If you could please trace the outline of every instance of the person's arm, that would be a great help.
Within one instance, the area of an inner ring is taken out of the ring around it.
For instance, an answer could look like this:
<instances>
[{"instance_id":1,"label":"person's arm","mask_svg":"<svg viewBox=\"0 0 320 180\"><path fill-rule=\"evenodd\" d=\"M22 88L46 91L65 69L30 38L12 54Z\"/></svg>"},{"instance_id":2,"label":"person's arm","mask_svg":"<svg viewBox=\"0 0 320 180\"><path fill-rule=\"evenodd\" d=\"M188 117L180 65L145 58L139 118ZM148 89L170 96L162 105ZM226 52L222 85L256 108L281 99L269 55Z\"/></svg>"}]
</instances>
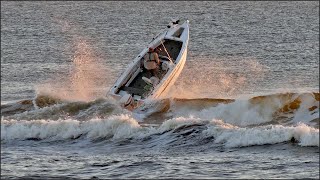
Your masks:
<instances>
[{"instance_id":1,"label":"person's arm","mask_svg":"<svg viewBox=\"0 0 320 180\"><path fill-rule=\"evenodd\" d=\"M159 57L157 53L154 53L154 54L157 64L161 64L160 63Z\"/></svg>"},{"instance_id":2,"label":"person's arm","mask_svg":"<svg viewBox=\"0 0 320 180\"><path fill-rule=\"evenodd\" d=\"M158 55L160 59L161 57L162 61L164 59L168 61L169 61L169 58L166 56L158 54L160 55Z\"/></svg>"}]
</instances>

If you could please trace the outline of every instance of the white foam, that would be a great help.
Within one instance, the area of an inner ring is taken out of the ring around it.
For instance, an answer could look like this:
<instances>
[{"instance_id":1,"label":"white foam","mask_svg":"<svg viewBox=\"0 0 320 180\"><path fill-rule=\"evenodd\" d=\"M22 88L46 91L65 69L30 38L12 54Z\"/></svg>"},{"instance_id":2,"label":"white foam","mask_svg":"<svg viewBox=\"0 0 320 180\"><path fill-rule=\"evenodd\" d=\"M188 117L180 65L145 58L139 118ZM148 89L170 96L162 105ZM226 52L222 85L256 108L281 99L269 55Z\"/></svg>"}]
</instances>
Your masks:
<instances>
[{"instance_id":1,"label":"white foam","mask_svg":"<svg viewBox=\"0 0 320 180\"><path fill-rule=\"evenodd\" d=\"M7 101L1 101L1 105L5 105L17 103L22 100L9 100Z\"/></svg>"},{"instance_id":2,"label":"white foam","mask_svg":"<svg viewBox=\"0 0 320 180\"><path fill-rule=\"evenodd\" d=\"M87 137L91 139L110 137L115 139L120 138L126 138L133 134L134 132L138 131L140 127L138 123L127 115L120 115L116 116L111 116L106 119L92 119L88 121L81 121L70 119L53 121L55 120L33 120L29 121L23 120L18 121L16 120L1 120L1 140L25 139L32 138L44 139L49 138L62 139L66 139L75 138L85 133Z\"/></svg>"},{"instance_id":3,"label":"white foam","mask_svg":"<svg viewBox=\"0 0 320 180\"><path fill-rule=\"evenodd\" d=\"M121 115L119 116L112 116L107 119L94 119L89 121L85 123L83 128L86 133L87 131L87 137L91 139L104 138L109 137L113 137L114 139L127 138L131 137L137 132L141 129L141 128L137 121L136 121L132 118L131 118L127 115Z\"/></svg>"},{"instance_id":4,"label":"white foam","mask_svg":"<svg viewBox=\"0 0 320 180\"><path fill-rule=\"evenodd\" d=\"M162 132L163 132L180 127L186 125L190 125L195 124L201 122L201 119L191 116L187 118L185 117L179 117L171 119L166 121L159 127L159 131Z\"/></svg>"},{"instance_id":5,"label":"white foam","mask_svg":"<svg viewBox=\"0 0 320 180\"><path fill-rule=\"evenodd\" d=\"M197 117L203 120L221 119L225 122L238 126L244 127L252 125L257 125L267 123L273 121L275 116L287 103L295 101L298 97L301 101L301 103L298 109L293 109L293 114L289 114L294 118L289 122L292 124L297 124L301 122L310 125L314 125L311 121L319 117L319 102L314 97L312 93L307 94L298 94L294 96L290 99L280 98L276 96L271 96L263 100L245 99L238 99L231 103L225 104L221 103L214 107L211 107L198 111L191 108L182 108L172 112L174 112L176 116L182 116L186 117L191 116ZM316 107L314 110L310 111L309 108Z\"/></svg>"},{"instance_id":6,"label":"white foam","mask_svg":"<svg viewBox=\"0 0 320 180\"><path fill-rule=\"evenodd\" d=\"M301 102L300 106L296 112L295 111L294 117L292 121L296 123L302 122L308 124L313 124L309 122L317 118L319 118L319 101L316 101L316 100L312 94L304 94L300 96ZM309 108L312 107L316 107L314 110L310 111Z\"/></svg>"},{"instance_id":7,"label":"white foam","mask_svg":"<svg viewBox=\"0 0 320 180\"><path fill-rule=\"evenodd\" d=\"M44 139L53 137L62 139L73 138L78 136L81 134L80 123L79 121L69 119L67 120L59 120L55 121L45 120L35 120L27 121L23 120L19 121L15 120L3 120L1 123L1 140L24 139L33 138Z\"/></svg>"},{"instance_id":8,"label":"white foam","mask_svg":"<svg viewBox=\"0 0 320 180\"><path fill-rule=\"evenodd\" d=\"M71 119L54 121L52 120L35 120L27 121L23 120L19 121L15 120L1 120L1 141L8 141L17 139L22 140L31 138L44 139L71 139L79 137L81 135L86 138L93 140L101 138L115 140L131 138L138 139L148 137L153 134L163 133L181 127L185 125L202 124L204 120L196 117L181 117L173 118L164 122L159 128L150 127L146 128L141 127L136 120L126 114L111 116L105 119L92 119L88 121L80 121ZM215 140L211 143L220 143L227 147L238 147L279 143L289 141L293 138L298 141L301 146L319 146L319 130L302 123L295 126L271 125L255 127L241 127L227 123L221 120L212 120L207 122L207 129L202 131L199 135L204 137L213 136ZM164 143L171 139L169 132L156 141L158 143Z\"/></svg>"},{"instance_id":9,"label":"white foam","mask_svg":"<svg viewBox=\"0 0 320 180\"><path fill-rule=\"evenodd\" d=\"M220 120L213 120L211 126L208 126L208 129L202 132L206 136L211 136L215 137L214 143L221 143L228 147L239 147L257 145L272 144L290 141L292 137L299 142L299 145L304 146L319 146L319 129L316 129L301 123L297 126L292 126L288 127L280 125L272 125L257 127L248 128L244 127L239 127L225 123Z\"/></svg>"},{"instance_id":10,"label":"white foam","mask_svg":"<svg viewBox=\"0 0 320 180\"><path fill-rule=\"evenodd\" d=\"M159 128L149 127L142 128L137 121L127 114L120 115L114 115L104 119L95 118L88 121L80 121L71 119L63 120L29 120L31 121L23 120L1 120L1 140L7 141L16 139L21 140L33 138L42 139L52 138L55 139L70 139L75 138L81 135L85 135L86 138L94 140L94 139L105 138L120 139L132 137L138 139L146 137L156 133L160 133L186 125L194 124L202 121L196 118L191 117L187 118L181 117L171 119L163 123Z\"/></svg>"},{"instance_id":11,"label":"white foam","mask_svg":"<svg viewBox=\"0 0 320 180\"><path fill-rule=\"evenodd\" d=\"M183 114L192 115L200 118L205 120L220 119L228 123L239 126L245 126L259 124L268 122L272 121L274 112L283 106L280 100L274 99L272 103L264 104L263 103L257 104L253 104L247 100L237 100L234 102L227 104L220 104L216 107L212 107L198 111L194 111L190 110L182 112Z\"/></svg>"}]
</instances>

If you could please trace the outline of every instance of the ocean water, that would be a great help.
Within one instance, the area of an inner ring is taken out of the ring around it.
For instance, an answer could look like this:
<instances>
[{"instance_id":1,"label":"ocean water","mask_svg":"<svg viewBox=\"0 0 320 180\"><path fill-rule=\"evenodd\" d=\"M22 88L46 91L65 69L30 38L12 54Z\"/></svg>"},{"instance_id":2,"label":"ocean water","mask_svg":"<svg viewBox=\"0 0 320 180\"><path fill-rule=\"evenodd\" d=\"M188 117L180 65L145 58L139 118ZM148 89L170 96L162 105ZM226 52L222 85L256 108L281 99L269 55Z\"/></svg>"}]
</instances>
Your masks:
<instances>
[{"instance_id":1,"label":"ocean water","mask_svg":"<svg viewBox=\"0 0 320 180\"><path fill-rule=\"evenodd\" d=\"M179 1L135 2L131 1L109 2L1 2L1 179L33 178L38 179L72 179L109 178L113 179L138 178L193 178L226 179L243 178L247 179L260 178L306 178L319 179L319 2L237 2ZM154 100L147 103L148 111L135 113L123 109L106 93L129 63L159 32L166 28L172 17L190 21L190 38L186 65L176 83L162 100Z\"/></svg>"}]
</instances>

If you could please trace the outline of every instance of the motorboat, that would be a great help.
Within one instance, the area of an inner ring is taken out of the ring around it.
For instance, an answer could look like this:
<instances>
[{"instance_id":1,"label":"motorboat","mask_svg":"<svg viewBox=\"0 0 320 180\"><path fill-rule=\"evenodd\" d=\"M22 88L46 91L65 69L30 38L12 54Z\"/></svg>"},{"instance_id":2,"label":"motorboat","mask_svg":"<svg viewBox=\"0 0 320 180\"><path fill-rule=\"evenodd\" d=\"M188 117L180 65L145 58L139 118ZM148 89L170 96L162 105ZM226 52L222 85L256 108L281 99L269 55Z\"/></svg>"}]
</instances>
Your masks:
<instances>
[{"instance_id":1,"label":"motorboat","mask_svg":"<svg viewBox=\"0 0 320 180\"><path fill-rule=\"evenodd\" d=\"M142 105L147 99L159 99L169 92L170 88L175 82L179 76L185 64L187 56L187 50L189 38L189 21L187 20L181 24L179 20L172 20L166 28L152 39L152 40L134 59L123 72L110 89L109 94L119 102L125 108L132 110ZM148 53L149 48L156 49L159 57L160 63L158 67L158 77L153 76L151 72L144 67L144 57L146 53Z\"/></svg>"}]
</instances>

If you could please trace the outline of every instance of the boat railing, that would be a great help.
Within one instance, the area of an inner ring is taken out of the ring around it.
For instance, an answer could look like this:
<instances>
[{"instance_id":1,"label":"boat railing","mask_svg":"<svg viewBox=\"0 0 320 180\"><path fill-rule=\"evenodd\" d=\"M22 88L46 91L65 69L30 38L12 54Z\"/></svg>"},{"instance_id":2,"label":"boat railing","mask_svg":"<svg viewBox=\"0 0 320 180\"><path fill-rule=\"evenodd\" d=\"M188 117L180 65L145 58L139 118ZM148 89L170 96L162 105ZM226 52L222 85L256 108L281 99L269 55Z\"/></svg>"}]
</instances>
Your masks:
<instances>
[{"instance_id":1,"label":"boat railing","mask_svg":"<svg viewBox=\"0 0 320 180\"><path fill-rule=\"evenodd\" d=\"M162 31L152 38L152 39L149 43L149 44L156 39L166 31L168 30L163 30L165 31Z\"/></svg>"},{"instance_id":2,"label":"boat railing","mask_svg":"<svg viewBox=\"0 0 320 180\"><path fill-rule=\"evenodd\" d=\"M171 57L170 56L167 50L162 41L161 39L160 41L169 59L172 64L174 64Z\"/></svg>"}]
</instances>

